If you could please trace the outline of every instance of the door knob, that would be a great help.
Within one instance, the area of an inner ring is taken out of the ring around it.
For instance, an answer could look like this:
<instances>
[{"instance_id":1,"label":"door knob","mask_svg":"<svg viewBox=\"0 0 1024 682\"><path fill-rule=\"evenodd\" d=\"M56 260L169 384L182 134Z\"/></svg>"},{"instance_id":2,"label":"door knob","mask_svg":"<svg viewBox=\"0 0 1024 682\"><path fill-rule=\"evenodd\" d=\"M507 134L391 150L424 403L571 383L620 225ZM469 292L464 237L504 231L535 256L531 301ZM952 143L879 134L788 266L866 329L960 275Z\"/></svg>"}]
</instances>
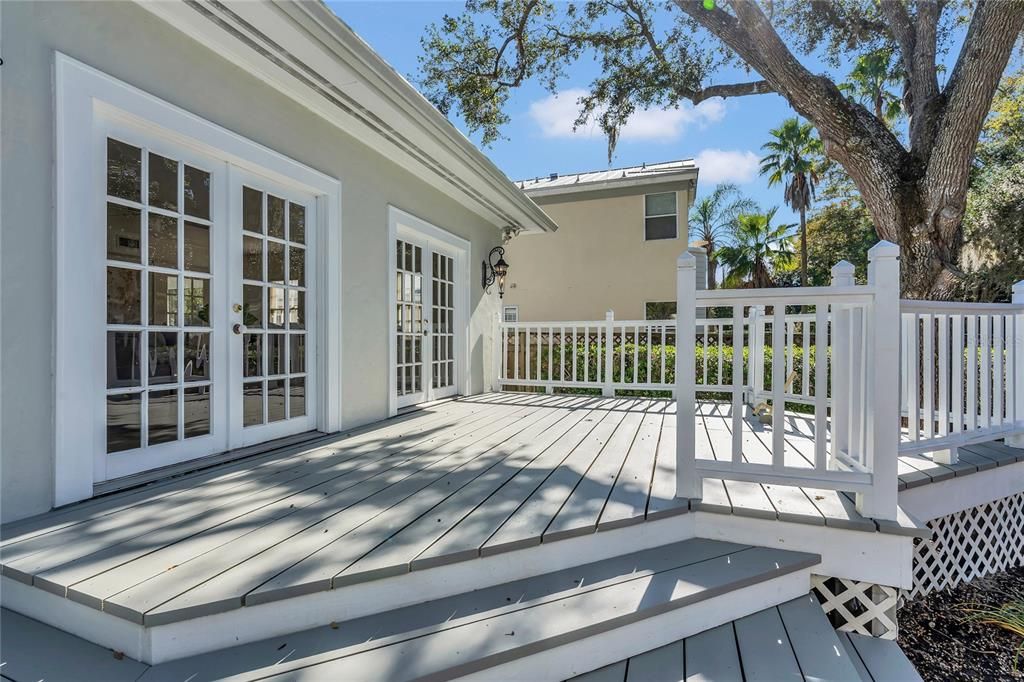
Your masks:
<instances>
[{"instance_id":1,"label":"door knob","mask_svg":"<svg viewBox=\"0 0 1024 682\"><path fill-rule=\"evenodd\" d=\"M232 330L234 334L239 335L245 331L245 327L240 323L236 323L232 325Z\"/></svg>"}]
</instances>

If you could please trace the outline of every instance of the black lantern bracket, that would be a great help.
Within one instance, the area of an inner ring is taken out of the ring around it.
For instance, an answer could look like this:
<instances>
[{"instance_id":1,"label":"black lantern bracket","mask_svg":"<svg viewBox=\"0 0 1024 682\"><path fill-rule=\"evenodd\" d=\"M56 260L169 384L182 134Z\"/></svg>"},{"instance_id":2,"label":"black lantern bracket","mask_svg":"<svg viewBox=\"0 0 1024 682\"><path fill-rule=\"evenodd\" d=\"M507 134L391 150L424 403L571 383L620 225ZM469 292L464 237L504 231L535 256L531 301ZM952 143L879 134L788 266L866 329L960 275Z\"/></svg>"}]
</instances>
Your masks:
<instances>
[{"instance_id":1,"label":"black lantern bracket","mask_svg":"<svg viewBox=\"0 0 1024 682\"><path fill-rule=\"evenodd\" d=\"M487 259L482 261L481 284L486 293L490 293L490 288L496 281L498 285L499 298L503 298L505 287L505 280L508 270L509 265L504 259L505 250L503 246L496 246L490 252Z\"/></svg>"}]
</instances>

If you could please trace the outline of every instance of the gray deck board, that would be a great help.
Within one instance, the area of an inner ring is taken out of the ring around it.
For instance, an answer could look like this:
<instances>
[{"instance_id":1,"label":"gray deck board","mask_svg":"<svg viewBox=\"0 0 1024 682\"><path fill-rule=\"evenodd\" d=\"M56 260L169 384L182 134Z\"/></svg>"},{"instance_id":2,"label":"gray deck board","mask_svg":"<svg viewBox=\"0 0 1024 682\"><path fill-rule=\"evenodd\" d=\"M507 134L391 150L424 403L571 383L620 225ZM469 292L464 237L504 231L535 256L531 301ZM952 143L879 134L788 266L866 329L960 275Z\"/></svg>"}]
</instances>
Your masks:
<instances>
[{"instance_id":1,"label":"gray deck board","mask_svg":"<svg viewBox=\"0 0 1024 682\"><path fill-rule=\"evenodd\" d=\"M407 572L412 560L449 529L469 514L484 500L506 483L574 426L588 413L583 411L553 410L551 423L541 421L501 447L509 451L510 456L485 472L385 540L381 541L369 552L345 567L343 558L333 551L331 558L342 568L335 574L332 585L336 588L346 584ZM347 556L355 554L358 550L352 546L351 538L347 537L345 541ZM368 524L359 530L374 533L374 528ZM372 522L379 523L383 520L379 517Z\"/></svg>"},{"instance_id":2,"label":"gray deck board","mask_svg":"<svg viewBox=\"0 0 1024 682\"><path fill-rule=\"evenodd\" d=\"M650 495L654 466L662 434L663 414L648 412L644 416L639 430L617 478L598 523L598 530L606 530L642 522L644 518Z\"/></svg>"},{"instance_id":3,"label":"gray deck board","mask_svg":"<svg viewBox=\"0 0 1024 682\"><path fill-rule=\"evenodd\" d=\"M261 529L259 533L235 538L178 566L184 569L165 571L108 598L103 609L136 620L156 607L213 581L225 583L242 573L250 573L266 567L265 563L249 561L254 557L266 558L266 554L312 527L334 519L336 533L359 517L374 507L359 508L361 501L381 499L375 496L404 482L406 486L418 482L428 484L434 477L444 475L445 469L438 464L458 454L462 443L471 443L477 430L471 425L459 430L462 435L420 452L414 452L394 466L383 465L370 476L334 492L325 490L321 499L281 518ZM241 604L241 594L221 593L207 604L193 604L188 596L189 606L201 609L220 610ZM509 424L509 419L489 420L479 431L489 434ZM292 555L290 565L306 555ZM309 532L300 538L311 543Z\"/></svg>"},{"instance_id":4,"label":"gray deck board","mask_svg":"<svg viewBox=\"0 0 1024 682\"><path fill-rule=\"evenodd\" d=\"M685 639L686 669L685 682L742 682L742 671L733 623L730 622Z\"/></svg>"},{"instance_id":5,"label":"gray deck board","mask_svg":"<svg viewBox=\"0 0 1024 682\"><path fill-rule=\"evenodd\" d=\"M486 555L538 544L543 533L577 486L625 416L625 412L612 410L607 412L601 421L548 478L541 485L484 544L481 548L481 553Z\"/></svg>"},{"instance_id":6,"label":"gray deck board","mask_svg":"<svg viewBox=\"0 0 1024 682\"><path fill-rule=\"evenodd\" d=\"M840 642L835 631L830 626L819 602L813 595L809 594L778 606L778 610L804 679L854 682L860 679L856 668Z\"/></svg>"},{"instance_id":7,"label":"gray deck board","mask_svg":"<svg viewBox=\"0 0 1024 682\"><path fill-rule=\"evenodd\" d=\"M475 467L484 466L498 455L491 450L545 415L546 411L528 408L528 412L495 420L480 428L486 435L470 432L465 437L451 442L427 456L425 465L416 471L406 471L372 480L373 484L369 489L364 485L353 487L355 499L341 511L322 519L318 509L302 522L312 522L285 538L274 542L264 551L201 584L194 586L152 610L161 615L147 616L147 622L155 623L179 611L191 612L197 607L208 613L228 607L240 607L252 592L305 560L310 561L302 571L303 578L297 581L290 578L279 590L264 592L265 599L292 596L330 588L333 572L318 570L328 555L317 556L324 548L392 507L439 481L449 481L460 487L458 483L478 472Z\"/></svg>"},{"instance_id":8,"label":"gray deck board","mask_svg":"<svg viewBox=\"0 0 1024 682\"><path fill-rule=\"evenodd\" d=\"M572 679L576 682L623 682L626 678L626 661L620 661L611 665L577 676Z\"/></svg>"},{"instance_id":9,"label":"gray deck board","mask_svg":"<svg viewBox=\"0 0 1024 682\"><path fill-rule=\"evenodd\" d=\"M608 530L692 511L745 515L868 531L925 534L910 518L883 524L859 516L850 496L832 491L705 479L702 500L675 499L675 402L662 400L531 394L489 394L447 402L339 435L329 442L290 447L66 508L3 527L2 564L4 574L119 617L151 625L236 608L283 595L303 593L553 541L578 533ZM730 404L700 404L696 446L700 456L731 458ZM963 447L956 476L1017 461L1023 452L996 442ZM813 440L808 419L786 415L787 464L813 460ZM771 429L743 421L744 457L749 461L768 461ZM931 481L920 459L899 458L901 470Z\"/></svg>"},{"instance_id":10,"label":"gray deck board","mask_svg":"<svg viewBox=\"0 0 1024 682\"><path fill-rule=\"evenodd\" d=\"M849 634L849 640L856 649L864 665L876 682L920 682L922 679L895 641L882 639L855 634Z\"/></svg>"},{"instance_id":11,"label":"gray deck board","mask_svg":"<svg viewBox=\"0 0 1024 682\"><path fill-rule=\"evenodd\" d=\"M428 428L434 423L450 422L455 418L483 408L488 405L509 405L503 394L489 394L473 404L450 402L416 413L411 413L332 436L335 442L318 445L312 450L308 445L298 444L194 473L156 482L139 489L81 502L34 517L3 525L2 530L3 541L0 546L6 550L12 544L50 534L73 525L137 509L142 505L166 501L170 496L193 491L211 482L219 482L258 475L265 467L286 466L323 450L342 445L348 446L371 440L399 438L407 431Z\"/></svg>"},{"instance_id":12,"label":"gray deck board","mask_svg":"<svg viewBox=\"0 0 1024 682\"><path fill-rule=\"evenodd\" d=\"M658 445L649 500L647 505L646 520L653 520L686 513L690 510L690 500L675 497L676 487L676 466L677 462L676 443L676 417L674 413L666 413L663 420L660 440Z\"/></svg>"},{"instance_id":13,"label":"gray deck board","mask_svg":"<svg viewBox=\"0 0 1024 682\"><path fill-rule=\"evenodd\" d=\"M479 556L481 547L491 536L539 487L593 430L603 415L598 412L588 412L585 417L543 454L521 470L494 495L487 499L470 514L413 560L412 570L423 569Z\"/></svg>"},{"instance_id":14,"label":"gray deck board","mask_svg":"<svg viewBox=\"0 0 1024 682\"><path fill-rule=\"evenodd\" d=\"M767 609L742 618L734 622L739 652L744 668L744 675L747 682L781 682L788 680L800 682L804 679L780 615L777 609Z\"/></svg>"},{"instance_id":15,"label":"gray deck board","mask_svg":"<svg viewBox=\"0 0 1024 682\"><path fill-rule=\"evenodd\" d=\"M861 680L865 682L873 682L873 679L864 664L856 648L850 640L849 633L841 631L837 631L837 635L849 659L856 669Z\"/></svg>"},{"instance_id":16,"label":"gray deck board","mask_svg":"<svg viewBox=\"0 0 1024 682\"><path fill-rule=\"evenodd\" d=\"M96 645L6 609L0 609L0 664L5 678L18 681L43 680L50 682L79 682L86 679L107 682L134 682L148 669L147 665L121 656L116 658L113 651Z\"/></svg>"},{"instance_id":17,"label":"gray deck board","mask_svg":"<svg viewBox=\"0 0 1024 682\"><path fill-rule=\"evenodd\" d=\"M627 680L707 682L738 682L758 680L813 680L883 682L909 682L921 679L896 643L833 630L816 598L810 594L790 601L619 662L626 663Z\"/></svg>"},{"instance_id":18,"label":"gray deck board","mask_svg":"<svg viewBox=\"0 0 1024 682\"><path fill-rule=\"evenodd\" d=\"M678 641L630 658L628 662L627 682L680 682L685 680L685 646L684 641Z\"/></svg>"},{"instance_id":19,"label":"gray deck board","mask_svg":"<svg viewBox=\"0 0 1024 682\"><path fill-rule=\"evenodd\" d=\"M633 446L643 420L643 412L630 411L617 426L614 432L563 505L543 533L542 541L546 542L595 532L598 520L612 491L616 480L630 450Z\"/></svg>"},{"instance_id":20,"label":"gray deck board","mask_svg":"<svg viewBox=\"0 0 1024 682\"><path fill-rule=\"evenodd\" d=\"M751 548L730 555L623 581L560 599L522 606L493 617L464 624L456 621L428 637L420 636L341 656L337 653L284 666L279 675L293 674L299 670L329 679L450 679L514 659L523 651L534 653L560 645L567 640L567 633L585 630L590 636L638 621L651 615L690 605L726 590L754 584L771 576L806 567L817 558L799 558L797 553Z\"/></svg>"}]
</instances>

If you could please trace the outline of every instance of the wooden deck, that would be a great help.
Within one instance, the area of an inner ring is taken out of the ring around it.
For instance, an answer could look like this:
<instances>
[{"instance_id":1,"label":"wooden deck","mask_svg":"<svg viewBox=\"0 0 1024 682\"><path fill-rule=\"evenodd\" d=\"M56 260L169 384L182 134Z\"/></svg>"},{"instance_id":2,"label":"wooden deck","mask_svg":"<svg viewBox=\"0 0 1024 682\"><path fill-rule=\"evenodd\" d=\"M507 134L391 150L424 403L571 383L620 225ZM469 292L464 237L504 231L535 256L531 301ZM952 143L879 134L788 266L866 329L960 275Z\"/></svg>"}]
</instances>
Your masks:
<instances>
[{"instance_id":1,"label":"wooden deck","mask_svg":"<svg viewBox=\"0 0 1024 682\"><path fill-rule=\"evenodd\" d=\"M569 682L672 682L688 680L712 680L716 682L741 682L745 680L860 680L867 682L913 682L922 679L894 641L834 631L814 597L804 596L599 669L574 678Z\"/></svg>"},{"instance_id":2,"label":"wooden deck","mask_svg":"<svg viewBox=\"0 0 1024 682\"><path fill-rule=\"evenodd\" d=\"M696 510L875 532L914 533L909 524L878 524L859 515L849 497L833 491L707 480L702 501L675 500L675 404L664 400L523 394L489 394L443 403L322 441L316 447L296 446L87 502L4 527L0 556L3 575L142 625L157 625L334 588L644 522ZM697 445L708 458L728 451L731 422L727 404L703 403ZM806 418L787 417L787 441L796 457L814 452ZM745 422L744 453L752 462L766 455L770 429Z\"/></svg>"}]
</instances>

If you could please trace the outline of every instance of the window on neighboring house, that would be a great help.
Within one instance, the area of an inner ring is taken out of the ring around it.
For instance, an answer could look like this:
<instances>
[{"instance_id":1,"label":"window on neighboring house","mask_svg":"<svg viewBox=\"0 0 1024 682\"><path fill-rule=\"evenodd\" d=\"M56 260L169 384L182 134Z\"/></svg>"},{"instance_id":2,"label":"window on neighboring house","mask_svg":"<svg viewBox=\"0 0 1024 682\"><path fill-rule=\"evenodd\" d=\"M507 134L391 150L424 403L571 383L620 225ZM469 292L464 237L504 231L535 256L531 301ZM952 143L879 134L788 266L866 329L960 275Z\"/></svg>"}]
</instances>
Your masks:
<instances>
[{"instance_id":1,"label":"window on neighboring house","mask_svg":"<svg viewBox=\"0 0 1024 682\"><path fill-rule=\"evenodd\" d=\"M518 306L503 306L503 321L512 323L518 322Z\"/></svg>"},{"instance_id":2,"label":"window on neighboring house","mask_svg":"<svg viewBox=\"0 0 1024 682\"><path fill-rule=\"evenodd\" d=\"M645 303L645 320L667 320L676 318L677 306L676 301L668 301L666 302L649 302Z\"/></svg>"},{"instance_id":3,"label":"window on neighboring house","mask_svg":"<svg viewBox=\"0 0 1024 682\"><path fill-rule=\"evenodd\" d=\"M665 192L667 193L649 194L645 195L645 240L673 239L677 238L677 215L676 192Z\"/></svg>"}]
</instances>

